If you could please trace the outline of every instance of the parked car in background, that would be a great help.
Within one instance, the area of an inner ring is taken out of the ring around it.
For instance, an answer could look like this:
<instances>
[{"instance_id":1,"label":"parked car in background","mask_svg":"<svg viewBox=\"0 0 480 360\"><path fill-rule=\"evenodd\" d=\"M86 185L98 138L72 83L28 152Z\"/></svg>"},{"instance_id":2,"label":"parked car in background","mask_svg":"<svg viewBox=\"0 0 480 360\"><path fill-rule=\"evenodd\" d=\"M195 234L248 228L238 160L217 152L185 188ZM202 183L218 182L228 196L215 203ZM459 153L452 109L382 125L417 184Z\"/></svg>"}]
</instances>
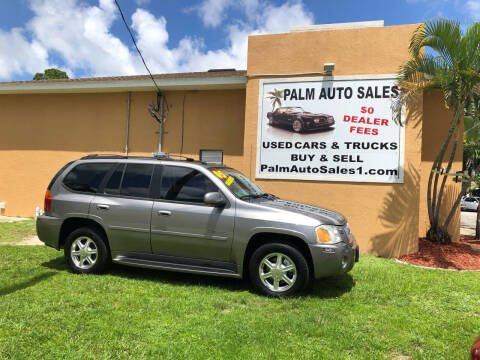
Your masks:
<instances>
[{"instance_id":1,"label":"parked car in background","mask_svg":"<svg viewBox=\"0 0 480 360\"><path fill-rule=\"evenodd\" d=\"M466 211L477 211L480 197L466 196L462 198L461 203L461 210Z\"/></svg>"},{"instance_id":2,"label":"parked car in background","mask_svg":"<svg viewBox=\"0 0 480 360\"><path fill-rule=\"evenodd\" d=\"M335 122L333 116L328 114L307 112L302 107L280 107L271 112L267 112L268 123L272 126L285 127L288 129L298 133L311 130L327 129L333 126Z\"/></svg>"},{"instance_id":3,"label":"parked car in background","mask_svg":"<svg viewBox=\"0 0 480 360\"><path fill-rule=\"evenodd\" d=\"M270 296L290 296L305 288L312 279L342 274L351 270L359 257L359 249L346 219L336 212L295 202L282 200L261 190L257 185L236 170L224 166L212 165L190 159L180 161L164 156L158 158L91 155L68 164L55 175L48 187L45 198L45 215L37 217L37 233L41 241L58 250L63 248L67 264L74 273L92 273L104 271L111 261L132 266L241 278L248 277L257 291Z\"/></svg>"}]
</instances>

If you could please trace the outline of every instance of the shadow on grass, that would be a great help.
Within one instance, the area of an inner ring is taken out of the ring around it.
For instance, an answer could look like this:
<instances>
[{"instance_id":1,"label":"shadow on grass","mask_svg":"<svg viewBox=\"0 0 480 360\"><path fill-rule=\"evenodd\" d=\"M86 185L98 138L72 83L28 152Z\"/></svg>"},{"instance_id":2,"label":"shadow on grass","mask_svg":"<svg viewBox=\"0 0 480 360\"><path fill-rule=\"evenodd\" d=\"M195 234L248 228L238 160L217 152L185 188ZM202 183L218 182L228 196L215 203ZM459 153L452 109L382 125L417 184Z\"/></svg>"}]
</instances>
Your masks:
<instances>
[{"instance_id":1,"label":"shadow on grass","mask_svg":"<svg viewBox=\"0 0 480 360\"><path fill-rule=\"evenodd\" d=\"M247 290L252 291L249 283L243 279L239 279L215 276L160 270L133 267L117 264L112 264L108 271L104 275L120 277L126 279L150 281L158 281L168 283L175 286L189 286L187 285L215 288L230 291L243 291ZM323 298L336 298L351 290L355 283L352 276L349 274L339 275L339 276L316 280L311 285L307 291L301 296ZM69 271L66 265L63 257L58 257L42 264L42 266L59 271Z\"/></svg>"},{"instance_id":2,"label":"shadow on grass","mask_svg":"<svg viewBox=\"0 0 480 360\"><path fill-rule=\"evenodd\" d=\"M55 273L57 272L47 272L49 273L45 273L35 276L28 280L9 286L2 288L0 288L0 297L6 295L13 293L17 291L22 290L35 285L40 282L45 280L57 274Z\"/></svg>"},{"instance_id":3,"label":"shadow on grass","mask_svg":"<svg viewBox=\"0 0 480 360\"><path fill-rule=\"evenodd\" d=\"M314 280L308 290L304 295L308 297L327 298L335 298L339 297L348 292L355 286L355 282L352 275L348 274L337 275L339 276L330 277L322 279Z\"/></svg>"}]
</instances>

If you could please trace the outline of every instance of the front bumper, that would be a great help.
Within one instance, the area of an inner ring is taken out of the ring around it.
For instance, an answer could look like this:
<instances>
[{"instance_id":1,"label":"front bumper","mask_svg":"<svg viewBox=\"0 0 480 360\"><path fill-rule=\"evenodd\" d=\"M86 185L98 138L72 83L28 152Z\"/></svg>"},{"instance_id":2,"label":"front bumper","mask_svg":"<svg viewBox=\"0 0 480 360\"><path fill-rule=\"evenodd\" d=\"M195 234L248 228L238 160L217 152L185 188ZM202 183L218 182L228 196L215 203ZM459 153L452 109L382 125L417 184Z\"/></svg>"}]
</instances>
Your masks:
<instances>
[{"instance_id":1,"label":"front bumper","mask_svg":"<svg viewBox=\"0 0 480 360\"><path fill-rule=\"evenodd\" d=\"M304 129L307 130L317 130L327 128L333 126L335 122L333 119L328 119L328 120L317 123L316 123L313 121L304 122Z\"/></svg>"},{"instance_id":2,"label":"front bumper","mask_svg":"<svg viewBox=\"0 0 480 360\"><path fill-rule=\"evenodd\" d=\"M60 231L62 223L62 219L54 217L48 216L38 216L36 222L36 227L38 238L48 246L52 247L59 250L59 239Z\"/></svg>"},{"instance_id":3,"label":"front bumper","mask_svg":"<svg viewBox=\"0 0 480 360\"><path fill-rule=\"evenodd\" d=\"M309 246L312 257L314 269L314 275L315 279L336 275L347 273L353 268L355 262L359 262L359 248L354 239L351 244L341 243L330 245L317 244Z\"/></svg>"}]
</instances>

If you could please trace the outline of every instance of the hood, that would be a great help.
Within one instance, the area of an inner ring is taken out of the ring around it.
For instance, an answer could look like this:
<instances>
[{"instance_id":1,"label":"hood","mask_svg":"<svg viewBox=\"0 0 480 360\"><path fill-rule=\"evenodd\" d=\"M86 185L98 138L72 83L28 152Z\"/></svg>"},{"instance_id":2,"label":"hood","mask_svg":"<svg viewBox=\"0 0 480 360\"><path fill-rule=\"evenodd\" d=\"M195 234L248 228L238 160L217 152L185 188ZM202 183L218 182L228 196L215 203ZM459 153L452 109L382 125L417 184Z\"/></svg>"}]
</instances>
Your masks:
<instances>
[{"instance_id":1,"label":"hood","mask_svg":"<svg viewBox=\"0 0 480 360\"><path fill-rule=\"evenodd\" d=\"M331 115L322 113L316 113L306 112L300 113L301 112L297 113L300 114L304 117L309 117L313 118L323 116L329 118L327 117L331 117Z\"/></svg>"},{"instance_id":2,"label":"hood","mask_svg":"<svg viewBox=\"0 0 480 360\"><path fill-rule=\"evenodd\" d=\"M322 208L316 207L309 205L301 203L278 199L259 199L255 202L259 205L283 210L310 217L315 219L319 221L323 224L343 225L347 222L344 216L336 212Z\"/></svg>"}]
</instances>

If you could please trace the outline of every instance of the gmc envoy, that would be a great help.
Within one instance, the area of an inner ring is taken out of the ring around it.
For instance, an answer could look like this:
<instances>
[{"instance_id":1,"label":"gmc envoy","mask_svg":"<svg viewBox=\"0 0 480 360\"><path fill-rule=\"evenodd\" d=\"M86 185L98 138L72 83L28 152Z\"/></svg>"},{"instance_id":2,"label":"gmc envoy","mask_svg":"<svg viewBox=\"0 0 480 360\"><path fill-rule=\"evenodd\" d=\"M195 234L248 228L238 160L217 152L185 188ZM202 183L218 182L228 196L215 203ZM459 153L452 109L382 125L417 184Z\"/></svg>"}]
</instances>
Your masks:
<instances>
[{"instance_id":1,"label":"gmc envoy","mask_svg":"<svg viewBox=\"0 0 480 360\"><path fill-rule=\"evenodd\" d=\"M304 204L283 200L265 192L240 172L225 166L208 164L188 158L180 160L168 155L157 157L129 157L117 155L90 155L65 165L51 180L45 195L44 215L37 217L37 233L43 243L58 250L63 248L66 262L74 273L95 273L104 271L111 262L133 266L249 279L257 291L269 296L290 296L304 289L312 278L320 278L345 273L351 270L359 256L358 246L345 218L336 212Z\"/></svg>"}]
</instances>

